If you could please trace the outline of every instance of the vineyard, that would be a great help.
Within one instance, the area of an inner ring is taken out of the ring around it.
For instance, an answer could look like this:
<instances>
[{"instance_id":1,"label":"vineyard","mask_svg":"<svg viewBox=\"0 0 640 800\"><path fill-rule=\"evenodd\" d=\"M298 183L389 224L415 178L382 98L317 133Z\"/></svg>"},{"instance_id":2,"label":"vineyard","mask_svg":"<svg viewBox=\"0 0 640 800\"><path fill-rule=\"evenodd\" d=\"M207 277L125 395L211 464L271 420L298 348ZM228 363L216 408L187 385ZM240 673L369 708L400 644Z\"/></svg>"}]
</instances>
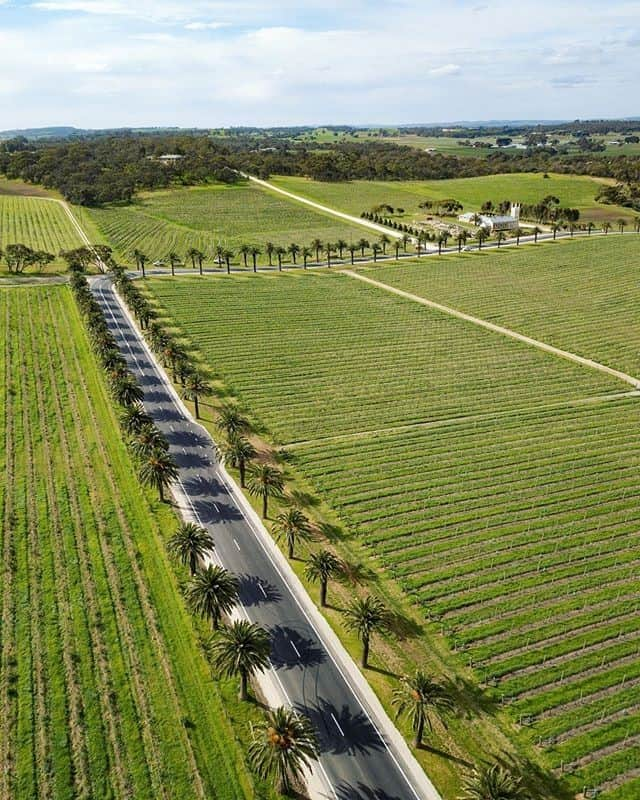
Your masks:
<instances>
[{"instance_id":1,"label":"vineyard","mask_svg":"<svg viewBox=\"0 0 640 800\"><path fill-rule=\"evenodd\" d=\"M387 204L405 211L397 217L407 222L415 218L423 219L427 213L419 208L419 203L426 200L437 201L452 197L462 203L466 211L477 211L485 201L491 200L496 205L506 200L528 204L538 203L548 195L556 196L564 207L579 207L583 221L634 217L629 209L595 202L595 198L602 186L601 182L591 177L553 174L546 177L539 173L516 173L466 178L426 181L377 181L323 182L297 177L283 176L272 179L274 185L318 202L351 214L358 214L380 204Z\"/></svg>"},{"instance_id":2,"label":"vineyard","mask_svg":"<svg viewBox=\"0 0 640 800\"><path fill-rule=\"evenodd\" d=\"M240 798L252 796L240 751L221 705L219 693L200 654L164 551L163 538L176 522L169 510L151 509L138 485L69 290L63 287L7 289L0 292L1 337L0 368L5 389L0 396L0 468L4 477L0 494L2 577L0 700L0 797L6 800L42 798Z\"/></svg>"},{"instance_id":3,"label":"vineyard","mask_svg":"<svg viewBox=\"0 0 640 800\"><path fill-rule=\"evenodd\" d=\"M231 390L249 403L252 411L281 443L432 422L453 417L512 410L533 404L547 405L624 389L617 381L568 363L551 359L534 349L468 325L450 317L374 289L342 275L315 272L199 279L156 278L147 284Z\"/></svg>"},{"instance_id":4,"label":"vineyard","mask_svg":"<svg viewBox=\"0 0 640 800\"><path fill-rule=\"evenodd\" d=\"M371 276L386 283L488 320L631 374L640 376L640 322L637 311L639 301L638 266L640 258L640 236L628 234L549 244L539 247L486 252L482 257L452 256L377 269Z\"/></svg>"},{"instance_id":5,"label":"vineyard","mask_svg":"<svg viewBox=\"0 0 640 800\"><path fill-rule=\"evenodd\" d=\"M57 256L61 250L79 247L84 244L73 224L59 203L49 200L7 195L0 195L0 249L10 243L22 243L36 250L43 250ZM60 261L56 260L51 267L60 266Z\"/></svg>"},{"instance_id":6,"label":"vineyard","mask_svg":"<svg viewBox=\"0 0 640 800\"><path fill-rule=\"evenodd\" d=\"M223 383L265 427L267 436L286 445L293 463L382 566L444 635L461 661L472 666L489 697L508 709L542 759L577 790L600 787L611 800L634 800L640 791L639 758L640 617L638 613L640 414L636 398L617 398L630 387L602 375L334 273L151 281L151 291ZM406 269L418 282L429 271L451 267L452 260ZM400 276L403 266L374 273Z\"/></svg>"},{"instance_id":7,"label":"vineyard","mask_svg":"<svg viewBox=\"0 0 640 800\"><path fill-rule=\"evenodd\" d=\"M221 245L236 251L242 244L257 245L263 252L267 242L286 247L292 243L307 247L316 238L355 241L368 232L302 205L289 201L251 185L235 186L220 186L203 188L181 189L148 193L129 206L117 206L93 209L89 213L95 225L123 260L130 260L132 251L137 247L153 259L166 259L169 252L175 251L184 259L188 250L194 247L203 251L211 264L216 246ZM264 255L260 263L266 263Z\"/></svg>"}]
</instances>

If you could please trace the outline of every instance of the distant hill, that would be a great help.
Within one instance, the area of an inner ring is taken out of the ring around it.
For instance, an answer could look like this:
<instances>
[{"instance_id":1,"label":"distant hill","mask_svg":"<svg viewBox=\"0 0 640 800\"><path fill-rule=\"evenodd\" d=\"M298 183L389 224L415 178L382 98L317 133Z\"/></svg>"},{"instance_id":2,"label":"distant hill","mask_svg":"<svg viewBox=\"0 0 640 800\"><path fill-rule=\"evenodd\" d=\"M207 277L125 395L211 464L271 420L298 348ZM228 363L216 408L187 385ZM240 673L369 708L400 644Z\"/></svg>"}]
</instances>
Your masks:
<instances>
[{"instance_id":1,"label":"distant hill","mask_svg":"<svg viewBox=\"0 0 640 800\"><path fill-rule=\"evenodd\" d=\"M0 131L0 140L22 137L32 140L55 139L61 139L91 135L102 135L128 133L170 133L188 130L178 127L117 128L111 129L82 129L70 126L56 126L52 127L18 129Z\"/></svg>"}]
</instances>

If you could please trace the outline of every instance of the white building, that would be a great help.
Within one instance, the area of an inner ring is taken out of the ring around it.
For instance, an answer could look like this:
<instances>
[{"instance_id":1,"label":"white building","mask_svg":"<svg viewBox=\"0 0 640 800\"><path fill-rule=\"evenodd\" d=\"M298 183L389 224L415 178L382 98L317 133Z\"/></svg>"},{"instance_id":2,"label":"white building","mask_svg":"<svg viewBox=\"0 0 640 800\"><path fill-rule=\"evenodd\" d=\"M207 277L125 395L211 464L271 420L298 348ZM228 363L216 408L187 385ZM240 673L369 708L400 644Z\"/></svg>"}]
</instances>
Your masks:
<instances>
[{"instance_id":1,"label":"white building","mask_svg":"<svg viewBox=\"0 0 640 800\"><path fill-rule=\"evenodd\" d=\"M510 214L504 215L469 212L463 214L458 217L458 221L475 224L478 227L482 227L490 233L501 231L515 231L519 227L520 213L520 204L512 204Z\"/></svg>"}]
</instances>

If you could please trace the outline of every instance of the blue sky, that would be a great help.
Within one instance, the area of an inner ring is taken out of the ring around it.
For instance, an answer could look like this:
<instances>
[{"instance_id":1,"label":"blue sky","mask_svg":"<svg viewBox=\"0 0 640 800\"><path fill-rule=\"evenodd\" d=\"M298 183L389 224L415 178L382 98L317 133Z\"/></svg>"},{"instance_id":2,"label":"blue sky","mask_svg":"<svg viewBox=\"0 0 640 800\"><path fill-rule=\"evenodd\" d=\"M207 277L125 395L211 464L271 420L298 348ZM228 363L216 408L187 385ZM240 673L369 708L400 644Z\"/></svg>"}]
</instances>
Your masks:
<instances>
[{"instance_id":1,"label":"blue sky","mask_svg":"<svg viewBox=\"0 0 640 800\"><path fill-rule=\"evenodd\" d=\"M640 116L640 2L617 0L519 0L441 0L323 0L0 0L0 129L65 124L89 127L168 125L190 126L403 123L473 119L538 119Z\"/></svg>"}]
</instances>

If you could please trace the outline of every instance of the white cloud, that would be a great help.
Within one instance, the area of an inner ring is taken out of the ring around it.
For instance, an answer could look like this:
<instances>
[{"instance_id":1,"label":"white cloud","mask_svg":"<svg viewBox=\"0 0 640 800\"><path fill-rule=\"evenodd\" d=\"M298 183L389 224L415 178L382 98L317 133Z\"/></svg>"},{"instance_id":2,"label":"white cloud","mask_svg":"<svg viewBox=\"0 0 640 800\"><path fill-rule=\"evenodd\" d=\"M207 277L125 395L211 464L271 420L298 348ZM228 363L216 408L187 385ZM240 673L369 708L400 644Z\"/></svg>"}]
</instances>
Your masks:
<instances>
[{"instance_id":1,"label":"white cloud","mask_svg":"<svg viewBox=\"0 0 640 800\"><path fill-rule=\"evenodd\" d=\"M230 23L224 22L192 22L184 25L185 30L197 31L212 30L216 30L227 27L231 24Z\"/></svg>"},{"instance_id":2,"label":"white cloud","mask_svg":"<svg viewBox=\"0 0 640 800\"><path fill-rule=\"evenodd\" d=\"M439 67L433 68L429 70L429 75L436 77L441 77L455 75L461 73L461 67L457 64L450 63Z\"/></svg>"}]
</instances>

